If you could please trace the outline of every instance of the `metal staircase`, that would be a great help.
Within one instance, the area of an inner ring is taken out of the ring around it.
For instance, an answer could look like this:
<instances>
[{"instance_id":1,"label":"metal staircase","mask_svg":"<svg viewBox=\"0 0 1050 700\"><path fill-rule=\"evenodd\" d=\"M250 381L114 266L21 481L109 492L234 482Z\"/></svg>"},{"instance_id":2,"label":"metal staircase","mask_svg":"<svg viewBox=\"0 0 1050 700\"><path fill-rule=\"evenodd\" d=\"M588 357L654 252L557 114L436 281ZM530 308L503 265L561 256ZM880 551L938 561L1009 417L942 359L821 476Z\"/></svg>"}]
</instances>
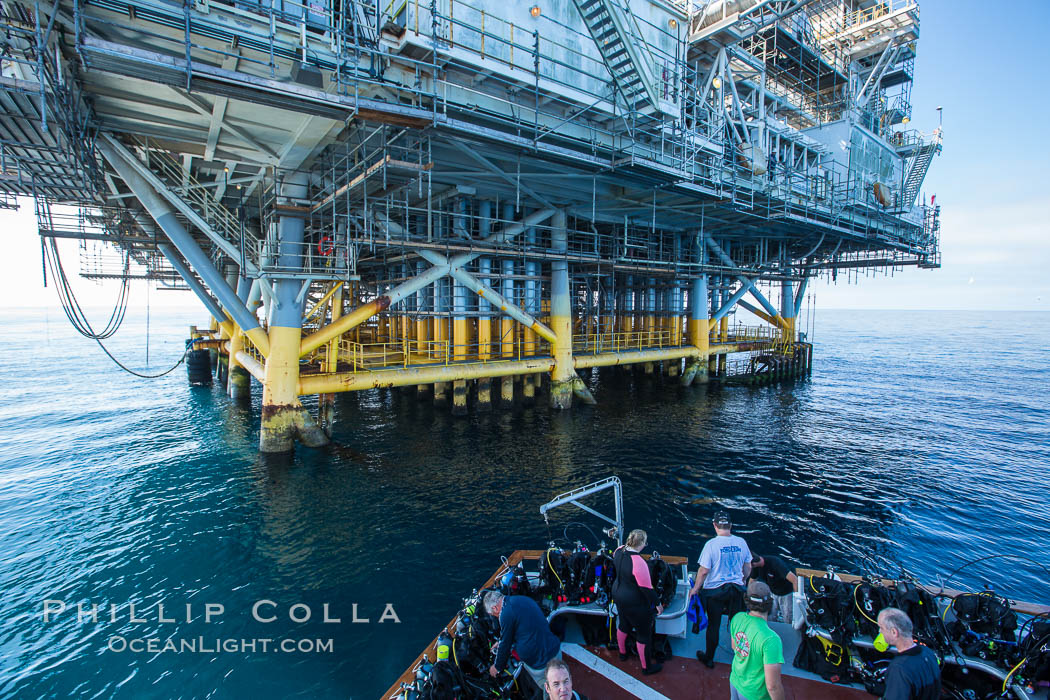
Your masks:
<instances>
[{"instance_id":1,"label":"metal staircase","mask_svg":"<svg viewBox=\"0 0 1050 700\"><path fill-rule=\"evenodd\" d=\"M914 203L927 173L933 158L941 149L941 140L938 134L932 141L923 144L918 148L913 159L903 186L901 198L902 206L909 207Z\"/></svg>"},{"instance_id":2,"label":"metal staircase","mask_svg":"<svg viewBox=\"0 0 1050 700\"><path fill-rule=\"evenodd\" d=\"M203 231L225 253L234 259L242 262L250 274L253 268L257 269L261 242L256 232L248 226L243 224L226 206L216 199L209 188L196 180L182 165L178 160L165 150L151 147L147 144L137 143L141 156L139 160L165 185L168 192L165 196L170 201L172 195L177 196L183 206L173 203L198 228L203 229L192 213L202 220L210 231Z\"/></svg>"},{"instance_id":3,"label":"metal staircase","mask_svg":"<svg viewBox=\"0 0 1050 700\"><path fill-rule=\"evenodd\" d=\"M643 42L630 29L629 8L622 6L620 0L574 0L583 20L618 88L629 106L644 111L654 111L676 118L680 112L676 104L661 97L661 90L654 77L654 64Z\"/></svg>"}]
</instances>

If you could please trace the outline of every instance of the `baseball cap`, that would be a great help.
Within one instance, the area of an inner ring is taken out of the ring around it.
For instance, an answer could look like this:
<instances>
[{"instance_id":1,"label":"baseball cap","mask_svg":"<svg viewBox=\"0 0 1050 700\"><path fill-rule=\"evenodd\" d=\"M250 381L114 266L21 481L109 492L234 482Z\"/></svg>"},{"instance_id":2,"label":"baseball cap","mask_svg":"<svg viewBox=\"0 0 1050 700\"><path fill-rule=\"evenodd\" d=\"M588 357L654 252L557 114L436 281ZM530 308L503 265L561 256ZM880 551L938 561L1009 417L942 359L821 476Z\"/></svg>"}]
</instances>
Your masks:
<instances>
[{"instance_id":1,"label":"baseball cap","mask_svg":"<svg viewBox=\"0 0 1050 700\"><path fill-rule=\"evenodd\" d=\"M767 584L758 580L752 580L747 587L747 598L753 603L758 604L769 600L772 596L771 590Z\"/></svg>"},{"instance_id":2,"label":"baseball cap","mask_svg":"<svg viewBox=\"0 0 1050 700\"><path fill-rule=\"evenodd\" d=\"M731 520L729 514L725 511L719 511L714 515L713 522L718 525L731 525Z\"/></svg>"}]
</instances>

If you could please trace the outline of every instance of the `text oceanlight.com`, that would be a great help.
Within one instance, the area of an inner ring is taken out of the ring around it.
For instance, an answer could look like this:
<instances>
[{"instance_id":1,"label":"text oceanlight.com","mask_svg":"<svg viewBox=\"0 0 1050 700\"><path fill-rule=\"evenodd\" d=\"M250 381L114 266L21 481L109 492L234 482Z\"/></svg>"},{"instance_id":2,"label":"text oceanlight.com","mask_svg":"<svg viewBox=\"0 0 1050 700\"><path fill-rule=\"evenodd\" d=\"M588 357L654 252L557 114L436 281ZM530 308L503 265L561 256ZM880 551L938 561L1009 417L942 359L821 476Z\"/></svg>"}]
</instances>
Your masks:
<instances>
[{"instance_id":1,"label":"text oceanlight.com","mask_svg":"<svg viewBox=\"0 0 1050 700\"><path fill-rule=\"evenodd\" d=\"M189 639L131 638L120 636L111 636L107 643L107 650L111 652L123 652L156 654L161 653L203 653L207 654L232 653L278 652L283 653L332 653L334 649L333 639L284 639L278 640L266 638L243 639L198 637Z\"/></svg>"}]
</instances>

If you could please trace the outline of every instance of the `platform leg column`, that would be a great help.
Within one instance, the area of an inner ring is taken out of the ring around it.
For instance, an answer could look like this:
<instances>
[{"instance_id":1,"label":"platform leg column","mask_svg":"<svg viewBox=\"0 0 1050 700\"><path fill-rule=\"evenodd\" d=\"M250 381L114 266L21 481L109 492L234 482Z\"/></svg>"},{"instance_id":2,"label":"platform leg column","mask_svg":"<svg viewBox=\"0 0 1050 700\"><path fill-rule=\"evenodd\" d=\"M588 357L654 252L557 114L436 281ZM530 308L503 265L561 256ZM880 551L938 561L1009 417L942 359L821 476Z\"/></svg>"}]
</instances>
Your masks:
<instances>
[{"instance_id":1,"label":"platform leg column","mask_svg":"<svg viewBox=\"0 0 1050 700\"><path fill-rule=\"evenodd\" d=\"M701 275L692 281L689 298L689 319L687 325L688 343L697 349L697 355L687 359L686 371L681 380L682 386L688 386L694 382L705 385L708 381L709 330L708 307L708 296L707 275Z\"/></svg>"},{"instance_id":2,"label":"platform leg column","mask_svg":"<svg viewBox=\"0 0 1050 700\"><path fill-rule=\"evenodd\" d=\"M467 397L467 384L466 380L458 380L453 382L452 395L453 402L452 405L452 413L456 416L464 416L468 414Z\"/></svg>"},{"instance_id":3,"label":"platform leg column","mask_svg":"<svg viewBox=\"0 0 1050 700\"><path fill-rule=\"evenodd\" d=\"M279 279L275 281L275 296L280 305L271 308L272 317L269 329L269 354L266 358L260 436L260 450L268 453L292 451L296 438L306 446L314 447L326 444L329 439L298 400L299 361L302 335L301 324L303 307L295 301L302 282L298 279ZM278 224L280 266L284 269L293 269L301 265L304 219L282 215ZM282 187L282 195L297 198L304 198L307 193L305 175L295 174L286 179Z\"/></svg>"},{"instance_id":4,"label":"platform leg column","mask_svg":"<svg viewBox=\"0 0 1050 700\"><path fill-rule=\"evenodd\" d=\"M551 294L550 319L555 338L552 349L555 363L551 374L550 405L556 409L571 409L575 385L578 378L573 364L572 349L572 322L568 263L567 259L556 259L551 262ZM564 253L567 249L566 216L563 212L557 212L552 218L552 248L556 251Z\"/></svg>"}]
</instances>

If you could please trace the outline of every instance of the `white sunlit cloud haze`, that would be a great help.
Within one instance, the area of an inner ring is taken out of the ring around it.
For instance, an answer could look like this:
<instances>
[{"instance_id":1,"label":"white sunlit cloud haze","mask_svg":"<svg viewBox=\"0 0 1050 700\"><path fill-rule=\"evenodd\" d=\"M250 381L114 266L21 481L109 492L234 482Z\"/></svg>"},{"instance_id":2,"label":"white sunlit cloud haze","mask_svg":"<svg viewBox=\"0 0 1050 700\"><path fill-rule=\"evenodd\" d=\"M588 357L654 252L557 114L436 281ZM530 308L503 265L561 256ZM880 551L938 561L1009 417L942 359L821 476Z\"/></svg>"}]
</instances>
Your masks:
<instances>
[{"instance_id":1,"label":"white sunlit cloud haze","mask_svg":"<svg viewBox=\"0 0 1050 700\"><path fill-rule=\"evenodd\" d=\"M1050 196L1045 185L1045 170L1050 164L1050 149L1036 126L1050 113L1050 87L1037 71L1050 62L1050 43L1019 36L1018 18L1024 18L1024 26L1050 25L1050 4L1042 0L1024 0L1010 4L1010 12L1000 12L977 0L921 0L922 24L912 99L914 107L911 126L928 133L938 126L937 106L943 107L944 149L932 165L921 196L935 195L942 208L942 268L936 271L907 268L889 276L879 273L856 280L840 272L837 285L817 280L809 286L817 308L876 309L1050 310ZM0 307L58 306L53 288L43 289L40 250L31 200L24 200L20 212L0 211L0 223L6 239L6 254L0 261ZM115 282L99 284L78 278L72 280L81 303L86 306L111 306L117 294ZM149 304L164 307L197 307L205 311L189 292L150 292ZM64 262L72 279L77 268L77 242L60 241ZM133 282L131 307L145 305L145 282Z\"/></svg>"}]
</instances>

